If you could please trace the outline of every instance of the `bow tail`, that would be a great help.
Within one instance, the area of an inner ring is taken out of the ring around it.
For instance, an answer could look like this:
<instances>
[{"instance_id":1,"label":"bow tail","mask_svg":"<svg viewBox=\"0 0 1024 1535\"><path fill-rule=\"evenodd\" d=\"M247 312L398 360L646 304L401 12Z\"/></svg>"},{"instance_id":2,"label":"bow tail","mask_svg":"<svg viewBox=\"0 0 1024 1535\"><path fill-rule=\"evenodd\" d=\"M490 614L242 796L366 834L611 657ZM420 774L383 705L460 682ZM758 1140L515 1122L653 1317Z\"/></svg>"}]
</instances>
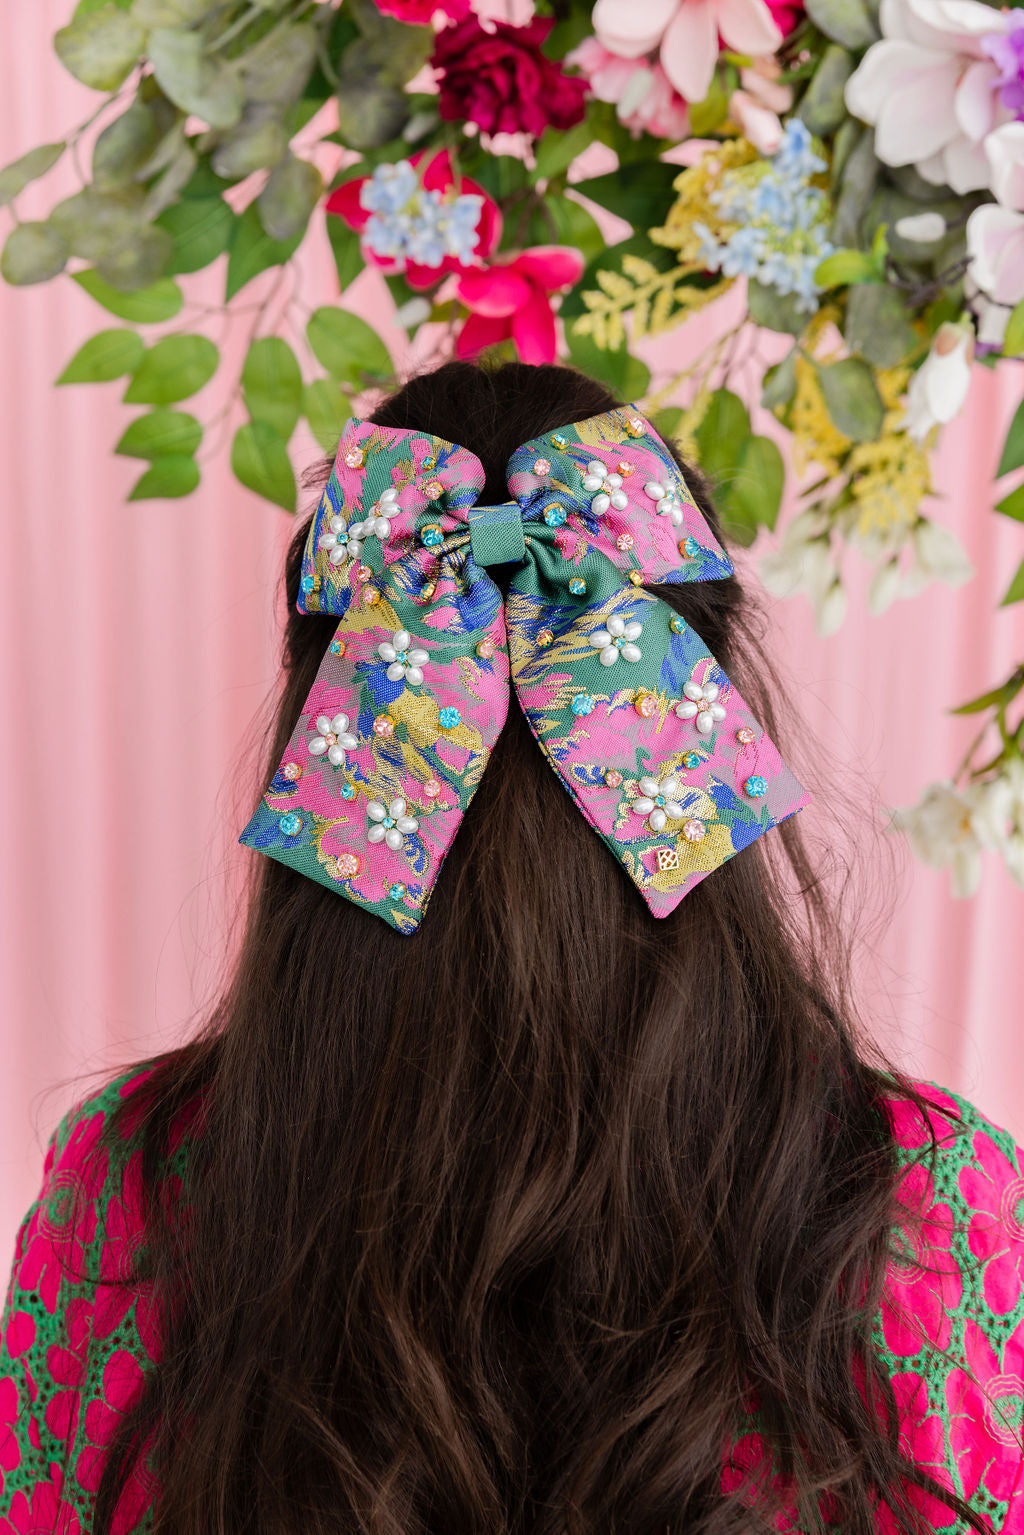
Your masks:
<instances>
[{"instance_id":1,"label":"bow tail","mask_svg":"<svg viewBox=\"0 0 1024 1535\"><path fill-rule=\"evenodd\" d=\"M660 598L639 589L622 588L587 606L522 589L510 592L506 605L512 676L518 700L541 748L588 820L619 860L656 917L666 917L698 882L757 838L804 807L811 800L698 634Z\"/></svg>"},{"instance_id":2,"label":"bow tail","mask_svg":"<svg viewBox=\"0 0 1024 1535\"><path fill-rule=\"evenodd\" d=\"M422 585L422 571L403 572L398 561L371 587L353 587L352 602L342 617L272 779L239 841L293 868L384 918L399 931L410 933L418 927L441 866L506 718L509 696L509 676L501 596L491 579L479 574L468 592L455 571L437 583L442 589L428 611L408 593Z\"/></svg>"}]
</instances>

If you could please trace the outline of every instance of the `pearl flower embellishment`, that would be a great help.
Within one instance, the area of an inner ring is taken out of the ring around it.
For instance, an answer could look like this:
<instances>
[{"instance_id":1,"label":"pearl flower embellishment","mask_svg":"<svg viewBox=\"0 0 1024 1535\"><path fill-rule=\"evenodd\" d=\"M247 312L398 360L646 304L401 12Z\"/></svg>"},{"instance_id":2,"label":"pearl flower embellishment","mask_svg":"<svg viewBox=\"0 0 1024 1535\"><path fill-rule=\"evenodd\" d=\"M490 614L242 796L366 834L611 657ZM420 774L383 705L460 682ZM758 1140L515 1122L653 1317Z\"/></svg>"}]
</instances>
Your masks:
<instances>
[{"instance_id":1,"label":"pearl flower embellishment","mask_svg":"<svg viewBox=\"0 0 1024 1535\"><path fill-rule=\"evenodd\" d=\"M329 531L321 535L318 541L318 548L329 551L328 557L331 564L338 565L347 557L355 559L359 557L361 549L361 538L356 532L363 524L353 523L351 529L347 529L345 521L341 515L335 514L328 522Z\"/></svg>"},{"instance_id":2,"label":"pearl flower embellishment","mask_svg":"<svg viewBox=\"0 0 1024 1535\"><path fill-rule=\"evenodd\" d=\"M406 815L406 799L399 797L391 800L389 805L375 799L367 803L367 813L370 823L367 834L369 843L377 843L384 841L391 850L400 850L405 836L418 830L418 818Z\"/></svg>"},{"instance_id":3,"label":"pearl flower embellishment","mask_svg":"<svg viewBox=\"0 0 1024 1535\"><path fill-rule=\"evenodd\" d=\"M316 729L318 733L308 742L308 751L313 757L326 755L332 765L338 766L344 763L346 750L353 749L358 745L358 737L348 730L349 718L346 713L339 713L332 718L325 715L318 716L316 720Z\"/></svg>"},{"instance_id":4,"label":"pearl flower embellishment","mask_svg":"<svg viewBox=\"0 0 1024 1535\"><path fill-rule=\"evenodd\" d=\"M663 829L669 817L680 818L683 814L683 807L675 797L681 787L677 776L671 775L660 780L646 776L639 779L638 784L642 794L632 801L632 811L646 818L652 831L658 832Z\"/></svg>"},{"instance_id":5,"label":"pearl flower embellishment","mask_svg":"<svg viewBox=\"0 0 1024 1535\"><path fill-rule=\"evenodd\" d=\"M600 629L590 634L589 643L600 652L600 663L607 667L614 665L620 657L630 662L638 662L642 657L642 652L634 642L642 634L642 624L635 621L626 623L620 616L612 616L607 623L607 628Z\"/></svg>"},{"instance_id":6,"label":"pearl flower embellishment","mask_svg":"<svg viewBox=\"0 0 1024 1535\"><path fill-rule=\"evenodd\" d=\"M584 490L594 493L590 510L596 515L602 515L611 506L618 510L624 510L628 505L628 497L622 489L622 478L620 474L608 471L605 464L596 460L588 463L583 481Z\"/></svg>"},{"instance_id":7,"label":"pearl flower embellishment","mask_svg":"<svg viewBox=\"0 0 1024 1535\"><path fill-rule=\"evenodd\" d=\"M683 691L686 698L677 705L675 711L680 719L695 719L697 731L703 734L710 734L716 722L726 719L726 712L723 706L717 702L720 690L717 683L707 683L702 686L691 680L684 684Z\"/></svg>"},{"instance_id":8,"label":"pearl flower embellishment","mask_svg":"<svg viewBox=\"0 0 1024 1535\"><path fill-rule=\"evenodd\" d=\"M373 504L367 517L350 525L348 530L349 536L348 550L353 558L358 558L363 540L374 534L383 541L390 535L391 527L390 519L399 513L397 488L391 487L383 492L377 501Z\"/></svg>"},{"instance_id":9,"label":"pearl flower embellishment","mask_svg":"<svg viewBox=\"0 0 1024 1535\"><path fill-rule=\"evenodd\" d=\"M644 489L645 494L652 500L657 503L656 510L659 515L666 515L670 517L674 526L680 526L684 520L682 505L675 491L655 481L645 483Z\"/></svg>"},{"instance_id":10,"label":"pearl flower embellishment","mask_svg":"<svg viewBox=\"0 0 1024 1535\"><path fill-rule=\"evenodd\" d=\"M407 630L401 629L393 633L392 642L383 642L378 647L378 653L382 660L389 663L386 676L392 681L404 680L414 686L423 683L423 673L422 668L429 660L429 653L421 648L411 648L411 636Z\"/></svg>"}]
</instances>

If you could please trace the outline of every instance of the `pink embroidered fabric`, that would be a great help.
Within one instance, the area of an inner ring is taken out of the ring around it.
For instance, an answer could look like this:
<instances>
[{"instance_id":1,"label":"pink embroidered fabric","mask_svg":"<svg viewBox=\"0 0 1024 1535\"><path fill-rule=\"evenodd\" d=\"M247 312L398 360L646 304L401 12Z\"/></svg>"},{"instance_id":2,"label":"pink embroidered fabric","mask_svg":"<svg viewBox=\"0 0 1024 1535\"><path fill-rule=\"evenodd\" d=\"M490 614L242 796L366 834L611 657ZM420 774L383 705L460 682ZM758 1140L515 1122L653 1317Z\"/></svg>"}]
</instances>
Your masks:
<instances>
[{"instance_id":1,"label":"pink embroidered fabric","mask_svg":"<svg viewBox=\"0 0 1024 1535\"><path fill-rule=\"evenodd\" d=\"M995 1535L1024 1535L1024 1487L1021 1430L1024 1408L1024 1151L969 1101L933 1083L921 1082L941 1150L932 1173L926 1165L928 1135L915 1110L893 1099L888 1108L901 1152L901 1204L924 1213L922 1232L916 1239L901 1224L893 1230L885 1296L875 1320L874 1342L888 1369L899 1405L902 1443L910 1456L981 1512ZM103 1151L87 1180L83 1167L114 1105L145 1079L149 1066L125 1073L68 1112L51 1139L44 1163L42 1188L19 1229L0 1335L0 1535L88 1535L105 1455L119 1419L141 1390L146 1365L160 1358L160 1326L152 1298L143 1289L119 1286L142 1228L139 1152L121 1158ZM141 1467L122 1492L114 1520L114 1535L149 1531L160 1488L147 1466ZM735 1443L723 1466L723 1490L741 1485L744 1467L761 1461L762 1444L752 1432ZM957 1525L949 1507L922 1493L913 1494L937 1535L955 1535ZM168 1176L180 1181L187 1141L178 1125ZM882 1535L897 1535L896 1523L883 1507L877 1522ZM778 1520L779 1530L799 1532L792 1514ZM960 1113L963 1125L948 1121L942 1109ZM73 1195L82 1195L75 1221Z\"/></svg>"}]
</instances>

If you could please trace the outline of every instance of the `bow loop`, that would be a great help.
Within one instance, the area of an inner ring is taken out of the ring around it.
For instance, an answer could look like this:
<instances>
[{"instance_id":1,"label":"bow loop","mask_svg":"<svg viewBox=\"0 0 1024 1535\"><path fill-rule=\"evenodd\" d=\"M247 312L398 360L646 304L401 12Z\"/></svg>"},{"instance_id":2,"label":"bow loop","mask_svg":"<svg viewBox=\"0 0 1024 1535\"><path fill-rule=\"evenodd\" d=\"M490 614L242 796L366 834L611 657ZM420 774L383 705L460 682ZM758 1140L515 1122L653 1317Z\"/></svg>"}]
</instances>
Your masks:
<instances>
[{"instance_id":1,"label":"bow loop","mask_svg":"<svg viewBox=\"0 0 1024 1535\"><path fill-rule=\"evenodd\" d=\"M298 608L337 615L339 624L273 780L239 839L344 895L408 934L419 925L441 866L506 718L511 689L552 766L657 916L666 916L699 880L809 800L699 635L643 584L721 578L734 570L653 426L630 407L557 430L516 449L508 465L509 503L479 506L486 474L474 453L428 433L349 421L306 542ZM515 565L505 601L488 570L499 563Z\"/></svg>"}]
</instances>

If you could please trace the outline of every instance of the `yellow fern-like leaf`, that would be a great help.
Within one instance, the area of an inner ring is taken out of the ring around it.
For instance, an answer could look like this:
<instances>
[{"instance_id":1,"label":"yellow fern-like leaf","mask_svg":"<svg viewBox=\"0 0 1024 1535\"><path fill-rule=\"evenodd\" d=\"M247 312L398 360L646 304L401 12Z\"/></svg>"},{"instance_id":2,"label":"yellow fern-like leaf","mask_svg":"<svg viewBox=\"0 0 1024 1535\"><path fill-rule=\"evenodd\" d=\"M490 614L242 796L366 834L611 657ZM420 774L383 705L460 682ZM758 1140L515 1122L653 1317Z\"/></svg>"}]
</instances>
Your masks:
<instances>
[{"instance_id":1,"label":"yellow fern-like leaf","mask_svg":"<svg viewBox=\"0 0 1024 1535\"><path fill-rule=\"evenodd\" d=\"M622 259L623 272L637 284L642 284L654 282L658 280L659 273L650 261L634 255L627 254Z\"/></svg>"}]
</instances>

